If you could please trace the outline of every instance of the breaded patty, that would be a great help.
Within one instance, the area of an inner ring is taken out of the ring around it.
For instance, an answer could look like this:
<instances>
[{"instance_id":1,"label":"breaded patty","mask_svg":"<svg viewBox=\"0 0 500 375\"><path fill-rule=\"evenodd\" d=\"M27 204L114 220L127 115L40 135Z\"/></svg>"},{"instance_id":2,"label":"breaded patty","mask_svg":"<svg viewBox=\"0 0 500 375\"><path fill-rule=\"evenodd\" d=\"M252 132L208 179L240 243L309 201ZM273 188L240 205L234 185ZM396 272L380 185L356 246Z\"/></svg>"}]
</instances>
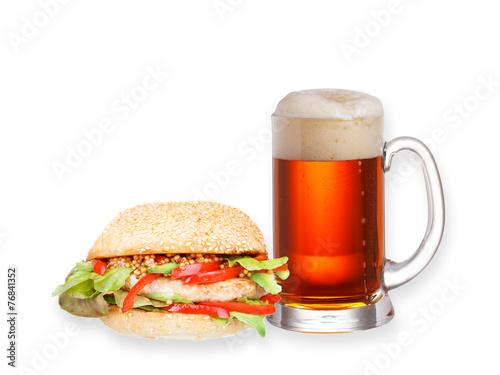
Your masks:
<instances>
[{"instance_id":1,"label":"breaded patty","mask_svg":"<svg viewBox=\"0 0 500 375\"><path fill-rule=\"evenodd\" d=\"M139 295L156 293L175 294L182 296L193 302L207 301L209 300L226 302L238 299L244 297L251 299L258 299L267 293L263 288L250 279L238 277L213 283L203 284L190 284L184 285L183 280L160 277L144 287L139 293ZM138 280L133 274L127 280L123 288L128 291Z\"/></svg>"}]
</instances>

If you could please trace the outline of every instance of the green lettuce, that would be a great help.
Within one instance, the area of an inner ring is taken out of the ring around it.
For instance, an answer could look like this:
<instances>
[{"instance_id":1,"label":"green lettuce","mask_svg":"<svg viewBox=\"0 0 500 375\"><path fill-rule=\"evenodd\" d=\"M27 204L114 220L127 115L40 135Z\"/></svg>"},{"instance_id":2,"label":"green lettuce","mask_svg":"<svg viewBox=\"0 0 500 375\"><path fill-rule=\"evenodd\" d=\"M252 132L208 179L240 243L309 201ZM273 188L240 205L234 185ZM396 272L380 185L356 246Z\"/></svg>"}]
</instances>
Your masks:
<instances>
[{"instance_id":1,"label":"green lettuce","mask_svg":"<svg viewBox=\"0 0 500 375\"><path fill-rule=\"evenodd\" d=\"M271 270L281 266L288 261L288 256L270 260L259 261L249 256L232 255L224 258L228 260L229 266L232 266L238 263L248 271ZM266 273L253 273L249 278L264 288L268 293L275 294L279 293L281 291L281 287L277 283L274 274ZM284 271L279 271L275 273L280 279L285 280L290 274L289 269Z\"/></svg>"},{"instance_id":2,"label":"green lettuce","mask_svg":"<svg viewBox=\"0 0 500 375\"><path fill-rule=\"evenodd\" d=\"M82 262L77 262L75 267L74 269L82 271L92 272L92 267L90 262L86 261L80 261Z\"/></svg>"},{"instance_id":3,"label":"green lettuce","mask_svg":"<svg viewBox=\"0 0 500 375\"><path fill-rule=\"evenodd\" d=\"M132 270L131 268L118 267L114 269L107 269L104 275L100 275L92 271L92 269L89 262L79 262L72 270L68 276L67 276L65 284L57 286L55 290L52 292L52 296L60 295L64 293L68 293L74 297L87 298L96 294L96 292L109 293L119 289L124 285Z\"/></svg>"},{"instance_id":4,"label":"green lettuce","mask_svg":"<svg viewBox=\"0 0 500 375\"><path fill-rule=\"evenodd\" d=\"M109 296L111 295L106 295L105 294L104 299L108 304L115 304L116 306L116 301L114 297Z\"/></svg>"},{"instance_id":5,"label":"green lettuce","mask_svg":"<svg viewBox=\"0 0 500 375\"><path fill-rule=\"evenodd\" d=\"M136 295L133 302L132 307L133 308L144 306L162 307L169 306L164 302L159 301L155 300L152 300L144 296ZM128 294L128 291L118 290L113 293L116 303L119 307L123 307L123 302Z\"/></svg>"},{"instance_id":6,"label":"green lettuce","mask_svg":"<svg viewBox=\"0 0 500 375\"><path fill-rule=\"evenodd\" d=\"M249 278L258 284L262 287L269 293L273 294L277 294L282 291L281 290L281 286L278 285L276 281L275 276L274 274L264 273L252 273L251 277Z\"/></svg>"},{"instance_id":7,"label":"green lettuce","mask_svg":"<svg viewBox=\"0 0 500 375\"><path fill-rule=\"evenodd\" d=\"M154 293L152 294L145 294L141 296L154 300L166 302L166 301L170 300L174 303L179 303L192 304L193 302L179 295L174 294Z\"/></svg>"},{"instance_id":8,"label":"green lettuce","mask_svg":"<svg viewBox=\"0 0 500 375\"><path fill-rule=\"evenodd\" d=\"M249 314L229 311L231 318L224 318L212 317L212 320L220 324L227 324L233 317L252 327L258 332L261 337L265 337L266 329L262 315ZM270 304L267 301L253 300L244 297L237 300L237 302L247 303L254 305L266 305Z\"/></svg>"},{"instance_id":9,"label":"green lettuce","mask_svg":"<svg viewBox=\"0 0 500 375\"><path fill-rule=\"evenodd\" d=\"M169 262L171 263L166 263L162 265L158 266L154 268L149 268L148 271L150 273L159 273L170 274L174 268L180 267L178 266L180 265L174 262Z\"/></svg>"},{"instance_id":10,"label":"green lettuce","mask_svg":"<svg viewBox=\"0 0 500 375\"><path fill-rule=\"evenodd\" d=\"M74 291L79 289L75 287L80 284L89 281L93 272L89 264L88 268L82 264L88 262L79 262L70 272L66 278L65 284L57 286L55 290L52 292L52 296L56 296L66 292L74 287ZM80 287L85 288L90 283L86 283L85 285ZM92 284L93 287L93 281Z\"/></svg>"},{"instance_id":11,"label":"green lettuce","mask_svg":"<svg viewBox=\"0 0 500 375\"><path fill-rule=\"evenodd\" d=\"M266 327L264 321L263 315L248 314L239 312L229 312L230 316L236 318L242 322L250 326L256 330L261 337L265 337L266 333Z\"/></svg>"},{"instance_id":12,"label":"green lettuce","mask_svg":"<svg viewBox=\"0 0 500 375\"><path fill-rule=\"evenodd\" d=\"M158 293L153 294L136 295L132 306L133 308L138 307L144 306L163 307L168 306L167 301L171 300L175 303L179 303L192 304L193 302L179 295L169 295ZM118 290L113 292L116 302L116 304L122 307L123 301L127 296L128 292L122 290Z\"/></svg>"},{"instance_id":13,"label":"green lettuce","mask_svg":"<svg viewBox=\"0 0 500 375\"><path fill-rule=\"evenodd\" d=\"M119 289L124 285L126 280L132 272L132 268L118 267L114 269L107 269L104 275L99 275L95 273L90 277L94 280L94 288L98 291L102 292L107 293L115 291Z\"/></svg>"},{"instance_id":14,"label":"green lettuce","mask_svg":"<svg viewBox=\"0 0 500 375\"><path fill-rule=\"evenodd\" d=\"M215 317L211 317L211 319L217 323L222 324L226 324L232 319L230 318L223 318Z\"/></svg>"},{"instance_id":15,"label":"green lettuce","mask_svg":"<svg viewBox=\"0 0 500 375\"><path fill-rule=\"evenodd\" d=\"M264 302L264 301L248 299L247 297L243 297L239 299L238 298L237 302L245 303L253 305L269 305L269 302L267 301Z\"/></svg>"},{"instance_id":16,"label":"green lettuce","mask_svg":"<svg viewBox=\"0 0 500 375\"><path fill-rule=\"evenodd\" d=\"M97 291L96 292L93 288L92 290L86 291L74 291L70 293L63 293L73 297L83 299L91 298L101 293Z\"/></svg>"},{"instance_id":17,"label":"green lettuce","mask_svg":"<svg viewBox=\"0 0 500 375\"><path fill-rule=\"evenodd\" d=\"M52 292L52 296L57 296L66 292L72 289L76 291L79 284L84 284L83 287L84 289L88 285L89 277L88 273L81 274L74 274L69 276L66 281L65 284L57 286L55 290ZM89 280L91 281L93 288L93 280Z\"/></svg>"},{"instance_id":18,"label":"green lettuce","mask_svg":"<svg viewBox=\"0 0 500 375\"><path fill-rule=\"evenodd\" d=\"M87 280L83 282L82 282L67 290L66 290L65 294L72 296L72 297L84 299L93 297L99 294L101 292L96 291L93 286L93 280Z\"/></svg>"},{"instance_id":19,"label":"green lettuce","mask_svg":"<svg viewBox=\"0 0 500 375\"><path fill-rule=\"evenodd\" d=\"M132 308L136 308L145 306L160 307L165 307L169 305L166 301L171 300L175 303L179 303L192 304L193 302L181 296L177 295L168 295L160 293L154 293L156 294L136 295L132 307ZM126 297L128 293L128 291L118 290L114 292L113 291L115 303L120 307L123 307L123 302Z\"/></svg>"},{"instance_id":20,"label":"green lettuce","mask_svg":"<svg viewBox=\"0 0 500 375\"><path fill-rule=\"evenodd\" d=\"M54 296L59 296L59 303L61 308L74 315L86 317L101 317L109 314L108 307L103 295L116 291L123 287L132 270L131 268L120 267L113 269L107 269L104 275L100 275L92 271L91 262L78 262L67 277L65 283L56 287L52 294Z\"/></svg>"},{"instance_id":21,"label":"green lettuce","mask_svg":"<svg viewBox=\"0 0 500 375\"><path fill-rule=\"evenodd\" d=\"M249 271L262 270L271 270L280 266L284 264L288 261L288 257L283 257L275 259L269 260L259 261L249 256L232 255L230 256L226 256L223 258L227 259L230 267L237 263L238 263L242 266Z\"/></svg>"},{"instance_id":22,"label":"green lettuce","mask_svg":"<svg viewBox=\"0 0 500 375\"><path fill-rule=\"evenodd\" d=\"M281 280L285 280L289 277L290 273L290 271L288 270L284 270L286 271L281 271L275 272L276 276L278 276Z\"/></svg>"},{"instance_id":23,"label":"green lettuce","mask_svg":"<svg viewBox=\"0 0 500 375\"><path fill-rule=\"evenodd\" d=\"M148 306L146 305L144 306L137 306L137 308L142 309L148 311L163 312L163 313L167 312L163 310L152 306ZM117 305L116 299L114 297L106 296L104 298L107 303L109 304L113 304Z\"/></svg>"},{"instance_id":24,"label":"green lettuce","mask_svg":"<svg viewBox=\"0 0 500 375\"><path fill-rule=\"evenodd\" d=\"M229 313L231 318L225 318L212 317L212 320L220 324L227 324L233 317L248 325L255 329L261 337L265 337L266 333L266 327L264 321L264 317L261 315L249 314L238 312L234 312L230 311Z\"/></svg>"},{"instance_id":25,"label":"green lettuce","mask_svg":"<svg viewBox=\"0 0 500 375\"><path fill-rule=\"evenodd\" d=\"M138 308L148 311L153 312L158 312L167 313L166 311L152 306L139 306Z\"/></svg>"}]
</instances>

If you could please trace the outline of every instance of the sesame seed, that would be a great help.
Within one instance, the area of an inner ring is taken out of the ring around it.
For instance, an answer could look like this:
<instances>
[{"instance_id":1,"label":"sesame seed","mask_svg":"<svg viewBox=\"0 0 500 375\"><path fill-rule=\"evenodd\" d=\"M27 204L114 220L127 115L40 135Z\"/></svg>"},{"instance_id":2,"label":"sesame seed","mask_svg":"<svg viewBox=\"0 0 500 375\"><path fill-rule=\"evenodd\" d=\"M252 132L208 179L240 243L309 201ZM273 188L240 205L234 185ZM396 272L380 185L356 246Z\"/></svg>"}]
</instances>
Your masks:
<instances>
[{"instance_id":1,"label":"sesame seed","mask_svg":"<svg viewBox=\"0 0 500 375\"><path fill-rule=\"evenodd\" d=\"M266 246L261 232L253 221L243 212L235 208L220 203L200 201L201 202L174 202L143 204L121 212L115 219L108 224L98 240L88 254L88 259L111 257L116 254L125 255L179 253L184 254L189 253L234 254L248 253L257 254L266 252ZM165 253L166 244L170 245Z\"/></svg>"}]
</instances>

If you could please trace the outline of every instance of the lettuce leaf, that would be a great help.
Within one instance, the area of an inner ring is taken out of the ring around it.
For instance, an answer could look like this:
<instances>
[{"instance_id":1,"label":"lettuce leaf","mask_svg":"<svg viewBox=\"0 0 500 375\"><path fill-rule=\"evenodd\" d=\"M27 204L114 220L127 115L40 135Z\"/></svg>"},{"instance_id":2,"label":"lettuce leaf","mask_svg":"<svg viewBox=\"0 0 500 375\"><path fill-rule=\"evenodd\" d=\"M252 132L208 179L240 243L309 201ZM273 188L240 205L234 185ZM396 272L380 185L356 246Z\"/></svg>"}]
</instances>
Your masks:
<instances>
[{"instance_id":1,"label":"lettuce leaf","mask_svg":"<svg viewBox=\"0 0 500 375\"><path fill-rule=\"evenodd\" d=\"M290 273L289 269L284 271L279 271L274 273L282 280L286 280L289 277Z\"/></svg>"},{"instance_id":2,"label":"lettuce leaf","mask_svg":"<svg viewBox=\"0 0 500 375\"><path fill-rule=\"evenodd\" d=\"M89 298L96 296L96 295L100 293L94 289L93 284L93 280L89 279L76 285L70 289L66 290L65 294L67 294L73 297L82 299Z\"/></svg>"},{"instance_id":3,"label":"lettuce leaf","mask_svg":"<svg viewBox=\"0 0 500 375\"><path fill-rule=\"evenodd\" d=\"M168 300L170 300L175 303L178 303L193 304L193 302L179 295L171 294L158 293L154 293L152 294L144 294L140 296L142 296L154 300L166 302Z\"/></svg>"},{"instance_id":4,"label":"lettuce leaf","mask_svg":"<svg viewBox=\"0 0 500 375\"><path fill-rule=\"evenodd\" d=\"M121 288L132 271L131 268L120 267L113 269L107 269L103 276L93 272L89 262L79 262L71 271L65 280L65 284L57 286L55 290L52 292L52 296L57 296L65 293L72 297L82 299L95 297L98 293L107 293L112 292Z\"/></svg>"},{"instance_id":5,"label":"lettuce leaf","mask_svg":"<svg viewBox=\"0 0 500 375\"><path fill-rule=\"evenodd\" d=\"M67 291L64 292L69 294L73 292L82 291L82 292L91 291L93 288L94 283L93 280L89 279L79 283L76 285L66 290Z\"/></svg>"},{"instance_id":6,"label":"lettuce leaf","mask_svg":"<svg viewBox=\"0 0 500 375\"><path fill-rule=\"evenodd\" d=\"M133 303L132 308L136 308L144 306L161 307L169 306L166 302L150 299L141 295L136 295ZM123 307L123 302L126 297L128 293L127 291L119 290L113 292L115 300L115 302L119 307Z\"/></svg>"},{"instance_id":7,"label":"lettuce leaf","mask_svg":"<svg viewBox=\"0 0 500 375\"><path fill-rule=\"evenodd\" d=\"M269 260L259 261L249 256L232 255L230 256L224 256L225 259L227 259L230 267L237 263L238 263L242 266L249 271L262 270L271 270L280 266L284 264L288 261L288 257L283 257L275 259Z\"/></svg>"},{"instance_id":8,"label":"lettuce leaf","mask_svg":"<svg viewBox=\"0 0 500 375\"><path fill-rule=\"evenodd\" d=\"M150 311L161 312L166 313L166 311L160 309L152 306L139 306L136 308L144 309L142 310ZM105 296L104 298L107 303L110 304L117 304L115 298L113 297Z\"/></svg>"},{"instance_id":9,"label":"lettuce leaf","mask_svg":"<svg viewBox=\"0 0 500 375\"><path fill-rule=\"evenodd\" d=\"M278 285L276 281L275 276L272 272L272 274L266 273L253 273L250 277L251 281L252 280L261 286L269 293L273 294L277 294L282 291L281 290L281 286Z\"/></svg>"},{"instance_id":10,"label":"lettuce leaf","mask_svg":"<svg viewBox=\"0 0 500 375\"><path fill-rule=\"evenodd\" d=\"M158 266L154 268L148 268L148 272L151 273L159 273L170 274L174 268L180 267L178 266L180 265L174 262L169 262L171 263L166 263L162 265Z\"/></svg>"},{"instance_id":11,"label":"lettuce leaf","mask_svg":"<svg viewBox=\"0 0 500 375\"><path fill-rule=\"evenodd\" d=\"M73 288L82 283L87 282L90 278L90 273L85 271L76 270L76 268L74 268L67 277L65 284L57 286L55 290L52 292L52 296L56 296L61 294ZM93 285L93 280L91 284Z\"/></svg>"},{"instance_id":12,"label":"lettuce leaf","mask_svg":"<svg viewBox=\"0 0 500 375\"><path fill-rule=\"evenodd\" d=\"M104 299L108 304L115 304L116 306L116 302L115 298L108 295L106 295L105 294Z\"/></svg>"},{"instance_id":13,"label":"lettuce leaf","mask_svg":"<svg viewBox=\"0 0 500 375\"><path fill-rule=\"evenodd\" d=\"M90 262L86 261L82 261L77 263L74 269L82 271L92 272L92 267Z\"/></svg>"},{"instance_id":14,"label":"lettuce leaf","mask_svg":"<svg viewBox=\"0 0 500 375\"><path fill-rule=\"evenodd\" d=\"M52 293L53 297L66 293L74 297L81 298L87 298L92 297L97 294L96 292L109 293L119 289L125 284L125 282L132 272L132 268L118 267L114 269L107 269L105 274L101 276L94 272L90 266L85 264L86 262L79 262L71 271L63 285L59 285Z\"/></svg>"},{"instance_id":15,"label":"lettuce leaf","mask_svg":"<svg viewBox=\"0 0 500 375\"><path fill-rule=\"evenodd\" d=\"M263 317L264 316L260 315L249 314L238 312L229 312L230 316L236 318L242 322L250 326L256 330L261 337L265 337L266 333L266 328Z\"/></svg>"},{"instance_id":16,"label":"lettuce leaf","mask_svg":"<svg viewBox=\"0 0 500 375\"><path fill-rule=\"evenodd\" d=\"M168 312L161 309L151 306L140 306L137 308L152 312L159 312L166 313Z\"/></svg>"},{"instance_id":17,"label":"lettuce leaf","mask_svg":"<svg viewBox=\"0 0 500 375\"><path fill-rule=\"evenodd\" d=\"M231 318L225 318L211 317L214 322L221 324L227 324L233 317L250 326L258 332L261 337L265 337L266 333L266 329L263 317L262 315L247 314L238 312L229 312Z\"/></svg>"},{"instance_id":18,"label":"lettuce leaf","mask_svg":"<svg viewBox=\"0 0 500 375\"><path fill-rule=\"evenodd\" d=\"M227 324L233 317L250 326L258 332L261 337L265 337L266 333L266 329L264 321L262 315L249 314L237 312L229 311L231 318L224 318L212 317L212 320L220 324ZM268 301L264 302L259 300L252 300L244 297L237 300L239 302L247 303L255 305L268 305Z\"/></svg>"},{"instance_id":19,"label":"lettuce leaf","mask_svg":"<svg viewBox=\"0 0 500 375\"><path fill-rule=\"evenodd\" d=\"M101 293L92 288L91 290L85 291L80 291L80 290L69 292L63 293L68 295L70 295L69 296L81 299L91 298Z\"/></svg>"},{"instance_id":20,"label":"lettuce leaf","mask_svg":"<svg viewBox=\"0 0 500 375\"><path fill-rule=\"evenodd\" d=\"M216 323L222 324L226 324L232 319L230 318L223 318L215 317L211 317L213 321L217 322Z\"/></svg>"},{"instance_id":21,"label":"lettuce leaf","mask_svg":"<svg viewBox=\"0 0 500 375\"><path fill-rule=\"evenodd\" d=\"M243 297L239 299L238 298L237 302L247 303L253 305L269 305L268 301L264 301L248 299L247 297Z\"/></svg>"},{"instance_id":22,"label":"lettuce leaf","mask_svg":"<svg viewBox=\"0 0 500 375\"><path fill-rule=\"evenodd\" d=\"M107 269L104 275L99 275L95 273L90 277L94 280L94 286L95 290L100 292L107 293L115 291L120 289L124 285L126 280L132 272L132 268L118 267L114 269Z\"/></svg>"},{"instance_id":23,"label":"lettuce leaf","mask_svg":"<svg viewBox=\"0 0 500 375\"><path fill-rule=\"evenodd\" d=\"M59 296L59 304L62 309L74 315L82 317L91 317L95 318L105 316L109 314L108 303L103 299L103 294L99 294L91 298L85 298L85 299L73 297L65 293L64 293Z\"/></svg>"}]
</instances>

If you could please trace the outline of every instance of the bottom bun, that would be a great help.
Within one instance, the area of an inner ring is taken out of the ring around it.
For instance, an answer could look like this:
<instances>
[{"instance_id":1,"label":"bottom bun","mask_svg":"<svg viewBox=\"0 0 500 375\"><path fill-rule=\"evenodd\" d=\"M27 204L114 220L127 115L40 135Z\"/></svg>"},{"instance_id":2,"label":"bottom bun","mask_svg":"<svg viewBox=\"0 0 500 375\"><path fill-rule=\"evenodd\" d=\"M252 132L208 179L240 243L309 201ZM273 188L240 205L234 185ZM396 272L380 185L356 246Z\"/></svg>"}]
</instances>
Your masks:
<instances>
[{"instance_id":1,"label":"bottom bun","mask_svg":"<svg viewBox=\"0 0 500 375\"><path fill-rule=\"evenodd\" d=\"M109 305L109 315L100 318L106 326L121 334L139 338L170 339L185 339L200 340L226 337L233 335L250 328L249 326L235 318L233 318L226 324L215 323L208 315L196 314L167 313L157 312L151 312L140 309L131 309L126 313L122 313L120 308L115 305Z\"/></svg>"}]
</instances>

